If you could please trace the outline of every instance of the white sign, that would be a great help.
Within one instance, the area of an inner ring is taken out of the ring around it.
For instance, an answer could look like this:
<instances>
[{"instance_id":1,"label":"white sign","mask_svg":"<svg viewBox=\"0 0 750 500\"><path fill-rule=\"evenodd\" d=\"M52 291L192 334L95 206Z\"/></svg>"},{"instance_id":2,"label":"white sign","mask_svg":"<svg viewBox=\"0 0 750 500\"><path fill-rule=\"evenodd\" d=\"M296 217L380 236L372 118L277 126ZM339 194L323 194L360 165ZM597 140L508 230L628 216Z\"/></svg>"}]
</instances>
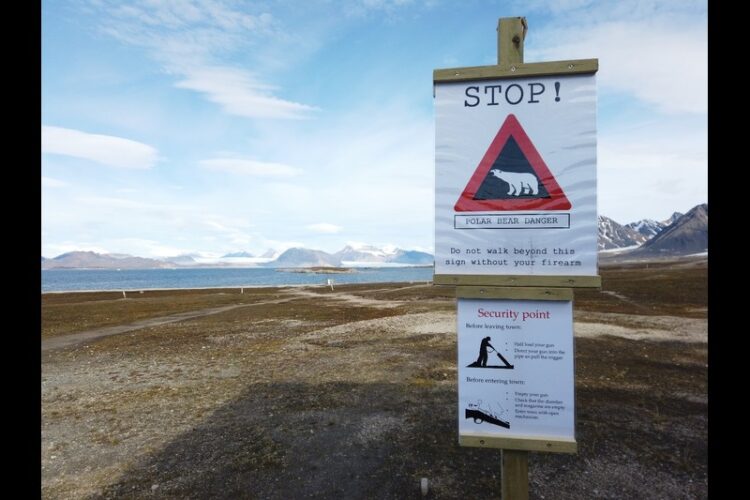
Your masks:
<instances>
[{"instance_id":1,"label":"white sign","mask_svg":"<svg viewBox=\"0 0 750 500\"><path fill-rule=\"evenodd\" d=\"M569 75L457 82L436 82L435 87L436 140L436 199L435 274L597 276L596 124L596 82L594 74Z\"/></svg>"},{"instance_id":2,"label":"white sign","mask_svg":"<svg viewBox=\"0 0 750 500\"><path fill-rule=\"evenodd\" d=\"M574 354L571 301L496 300L492 299L466 299L458 298L458 350L459 436L465 436L555 440L570 441L575 439L574 414Z\"/></svg>"}]
</instances>

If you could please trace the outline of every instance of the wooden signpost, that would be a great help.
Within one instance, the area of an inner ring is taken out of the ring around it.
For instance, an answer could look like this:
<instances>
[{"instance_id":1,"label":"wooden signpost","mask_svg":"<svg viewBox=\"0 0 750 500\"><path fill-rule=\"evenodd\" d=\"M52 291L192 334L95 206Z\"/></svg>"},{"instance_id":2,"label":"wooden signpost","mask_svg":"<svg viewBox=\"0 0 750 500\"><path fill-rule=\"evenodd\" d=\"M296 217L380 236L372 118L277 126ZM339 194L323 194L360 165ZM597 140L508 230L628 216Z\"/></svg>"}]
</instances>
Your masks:
<instances>
[{"instance_id":1,"label":"wooden signpost","mask_svg":"<svg viewBox=\"0 0 750 500\"><path fill-rule=\"evenodd\" d=\"M521 500L528 499L528 451L575 453L574 354L572 304L574 287L599 287L597 244L596 175L596 59L530 63L522 62L527 23L524 17L501 18L498 23L498 65L434 70L436 133L435 285L456 285L458 328L459 445L502 449L502 499Z\"/></svg>"}]
</instances>

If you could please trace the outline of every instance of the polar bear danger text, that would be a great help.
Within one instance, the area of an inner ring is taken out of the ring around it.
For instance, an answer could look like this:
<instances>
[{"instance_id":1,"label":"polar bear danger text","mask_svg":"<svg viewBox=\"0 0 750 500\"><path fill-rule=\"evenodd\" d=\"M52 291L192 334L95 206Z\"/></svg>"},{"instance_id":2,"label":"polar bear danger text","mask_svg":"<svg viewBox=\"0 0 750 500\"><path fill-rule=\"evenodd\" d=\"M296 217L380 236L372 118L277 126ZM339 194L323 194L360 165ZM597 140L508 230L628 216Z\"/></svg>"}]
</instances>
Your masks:
<instances>
[{"instance_id":1,"label":"polar bear danger text","mask_svg":"<svg viewBox=\"0 0 750 500\"><path fill-rule=\"evenodd\" d=\"M550 229L566 229L570 227L570 214L566 213L557 213L553 214L520 214L486 215L481 214L471 215L454 215L454 229L537 229L541 228Z\"/></svg>"}]
</instances>

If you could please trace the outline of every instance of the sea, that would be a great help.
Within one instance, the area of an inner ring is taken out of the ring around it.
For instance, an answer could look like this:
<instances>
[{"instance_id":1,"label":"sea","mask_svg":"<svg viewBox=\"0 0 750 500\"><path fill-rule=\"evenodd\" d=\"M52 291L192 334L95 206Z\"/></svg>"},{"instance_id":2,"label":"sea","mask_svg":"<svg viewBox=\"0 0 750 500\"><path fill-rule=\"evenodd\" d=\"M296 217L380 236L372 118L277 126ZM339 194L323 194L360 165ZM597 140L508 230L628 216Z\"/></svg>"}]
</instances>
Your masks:
<instances>
[{"instance_id":1,"label":"sea","mask_svg":"<svg viewBox=\"0 0 750 500\"><path fill-rule=\"evenodd\" d=\"M97 270L63 269L42 270L42 292L127 290L244 287L299 285L326 285L329 278L335 284L398 282L422 282L431 281L433 276L433 266L429 267L402 267L356 268L350 273L315 273L263 268L200 268Z\"/></svg>"}]
</instances>

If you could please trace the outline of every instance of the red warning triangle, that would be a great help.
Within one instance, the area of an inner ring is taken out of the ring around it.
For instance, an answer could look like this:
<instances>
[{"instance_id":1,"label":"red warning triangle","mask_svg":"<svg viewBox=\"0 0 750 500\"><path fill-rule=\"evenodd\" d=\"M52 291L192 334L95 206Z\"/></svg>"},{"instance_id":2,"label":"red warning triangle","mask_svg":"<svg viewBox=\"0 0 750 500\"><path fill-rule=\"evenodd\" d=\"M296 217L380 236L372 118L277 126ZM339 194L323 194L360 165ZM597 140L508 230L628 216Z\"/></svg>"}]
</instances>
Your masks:
<instances>
[{"instance_id":1,"label":"red warning triangle","mask_svg":"<svg viewBox=\"0 0 750 500\"><path fill-rule=\"evenodd\" d=\"M509 114L496 135L455 205L454 209L459 212L474 211L547 210L566 210L571 208L571 204L517 119L514 114Z\"/></svg>"}]
</instances>

